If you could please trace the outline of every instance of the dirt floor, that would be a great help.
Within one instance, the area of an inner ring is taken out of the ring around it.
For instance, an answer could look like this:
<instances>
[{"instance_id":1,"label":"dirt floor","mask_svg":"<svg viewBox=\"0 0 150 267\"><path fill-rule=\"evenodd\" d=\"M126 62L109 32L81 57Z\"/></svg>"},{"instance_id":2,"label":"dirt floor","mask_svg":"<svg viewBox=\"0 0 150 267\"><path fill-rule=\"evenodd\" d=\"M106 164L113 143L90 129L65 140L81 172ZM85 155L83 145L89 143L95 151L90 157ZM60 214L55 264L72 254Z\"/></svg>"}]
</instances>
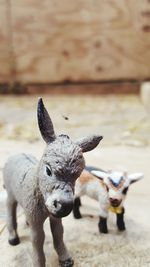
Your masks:
<instances>
[{"instance_id":1,"label":"dirt floor","mask_svg":"<svg viewBox=\"0 0 150 267\"><path fill-rule=\"evenodd\" d=\"M129 191L125 205L126 211L125 221L127 230L123 233L119 233L116 228L115 221L115 215L111 213L109 217L109 234L105 235L99 233L97 228L99 211L97 202L86 197L82 198L82 210L83 218L80 220L75 220L71 214L63 220L65 232L64 237L66 243L75 261L75 267L146 267L150 266L150 176L149 162L150 154L150 115L145 110L137 96L97 96L93 97L89 96L75 96L71 97L65 96L44 96L44 100L47 107L54 122L56 132L69 134L74 139L95 132L100 133L105 136L99 147L85 155L87 164L94 165L106 169L124 169L130 172L144 172L144 179L137 183L132 185ZM25 222L23 211L19 207L18 212L18 229L21 241L21 245L14 247L9 246L7 241L8 235L6 227L5 191L2 186L2 168L8 156L21 152L26 152L34 154L38 159L41 156L44 146L36 124L36 108L37 96L30 97L0 97L0 249L1 253L0 262L0 267L28 267L32 266L32 250L31 243L29 239L30 234ZM46 239L45 242L45 250L47 262L47 267L57 267L58 263L57 256L54 250L48 220L45 224Z\"/></svg>"}]
</instances>

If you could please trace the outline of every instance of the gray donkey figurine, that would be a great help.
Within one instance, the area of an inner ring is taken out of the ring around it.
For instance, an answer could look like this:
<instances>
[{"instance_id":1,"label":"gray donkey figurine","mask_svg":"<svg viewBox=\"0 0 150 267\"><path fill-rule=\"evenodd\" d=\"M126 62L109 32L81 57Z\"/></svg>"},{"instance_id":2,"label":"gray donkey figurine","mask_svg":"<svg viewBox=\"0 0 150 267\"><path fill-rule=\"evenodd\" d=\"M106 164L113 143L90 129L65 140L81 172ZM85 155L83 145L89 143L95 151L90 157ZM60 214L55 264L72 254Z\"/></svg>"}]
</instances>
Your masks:
<instances>
[{"instance_id":1,"label":"gray donkey figurine","mask_svg":"<svg viewBox=\"0 0 150 267\"><path fill-rule=\"evenodd\" d=\"M63 240L63 228L61 218L68 215L71 211L73 207L74 191L75 181L80 175L84 167L84 160L83 153L94 149L99 143L103 136L92 136L76 142L72 142L68 136L63 134L56 136L52 122L47 111L44 106L42 99L39 99L37 112L38 116L38 123L41 134L46 143L46 147L43 155L40 161L30 155L25 154L21 154L11 157L7 162L4 168L4 186L7 191L7 206L8 216L7 225L9 233L9 243L12 245L17 245L20 241L17 232L16 209L18 203L21 205L25 212L26 218L31 230L31 237L33 248L33 267L45 267L45 255L43 250L44 236L43 224L46 218L49 217L53 240L55 249L58 255L60 267L71 267L74 263L68 252Z\"/></svg>"}]
</instances>

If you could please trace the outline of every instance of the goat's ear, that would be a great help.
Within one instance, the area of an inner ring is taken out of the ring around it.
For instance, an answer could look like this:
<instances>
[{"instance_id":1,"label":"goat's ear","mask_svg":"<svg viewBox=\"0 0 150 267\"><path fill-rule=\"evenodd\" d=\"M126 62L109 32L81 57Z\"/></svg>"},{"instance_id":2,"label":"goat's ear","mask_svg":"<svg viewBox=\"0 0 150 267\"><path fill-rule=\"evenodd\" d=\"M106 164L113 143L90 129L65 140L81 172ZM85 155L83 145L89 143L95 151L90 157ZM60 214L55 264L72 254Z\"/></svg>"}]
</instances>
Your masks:
<instances>
[{"instance_id":1,"label":"goat's ear","mask_svg":"<svg viewBox=\"0 0 150 267\"><path fill-rule=\"evenodd\" d=\"M128 177L130 184L134 183L138 181L144 177L144 174L142 173L134 173L129 175L128 176Z\"/></svg>"},{"instance_id":2,"label":"goat's ear","mask_svg":"<svg viewBox=\"0 0 150 267\"><path fill-rule=\"evenodd\" d=\"M98 178L98 179L103 180L107 177L107 173L101 171L93 170L92 169L91 174L92 174Z\"/></svg>"},{"instance_id":3,"label":"goat's ear","mask_svg":"<svg viewBox=\"0 0 150 267\"><path fill-rule=\"evenodd\" d=\"M46 143L49 143L55 140L56 137L55 134L53 126L53 124L49 115L45 107L44 106L42 98L40 98L38 102L37 112L38 122L39 128L42 136Z\"/></svg>"},{"instance_id":4,"label":"goat's ear","mask_svg":"<svg viewBox=\"0 0 150 267\"><path fill-rule=\"evenodd\" d=\"M83 153L86 152L93 150L99 143L103 138L103 137L98 135L96 136L90 136L81 140L76 142L77 146L78 144L82 150Z\"/></svg>"}]
</instances>

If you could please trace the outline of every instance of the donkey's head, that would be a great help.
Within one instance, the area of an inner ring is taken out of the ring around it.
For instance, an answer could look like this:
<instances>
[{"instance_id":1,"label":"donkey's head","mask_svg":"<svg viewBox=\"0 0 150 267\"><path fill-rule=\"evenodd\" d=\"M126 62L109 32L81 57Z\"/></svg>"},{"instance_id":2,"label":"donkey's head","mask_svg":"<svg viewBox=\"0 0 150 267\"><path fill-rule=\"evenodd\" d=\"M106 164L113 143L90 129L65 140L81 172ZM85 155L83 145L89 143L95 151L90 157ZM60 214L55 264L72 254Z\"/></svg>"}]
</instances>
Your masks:
<instances>
[{"instance_id":1,"label":"donkey's head","mask_svg":"<svg viewBox=\"0 0 150 267\"><path fill-rule=\"evenodd\" d=\"M93 174L101 180L102 180L105 187L106 192L107 190L109 201L111 206L116 207L120 206L125 198L126 195L130 185L136 182L142 178L143 178L143 174L141 173L135 173L127 175L127 173L125 172L111 172L113 171L107 172L93 170L91 173Z\"/></svg>"},{"instance_id":2,"label":"donkey's head","mask_svg":"<svg viewBox=\"0 0 150 267\"><path fill-rule=\"evenodd\" d=\"M59 217L63 217L68 215L71 211L73 207L73 198L75 182L80 175L85 165L84 160L83 153L91 150L95 148L99 143L103 136L93 136L89 137L77 142L72 142L69 136L62 134L58 136L55 134L52 122L48 113L44 106L42 99L39 99L38 106L38 121L39 127L41 134L47 145L40 163L39 168L39 186L41 191L47 208L50 213L54 216Z\"/></svg>"}]
</instances>

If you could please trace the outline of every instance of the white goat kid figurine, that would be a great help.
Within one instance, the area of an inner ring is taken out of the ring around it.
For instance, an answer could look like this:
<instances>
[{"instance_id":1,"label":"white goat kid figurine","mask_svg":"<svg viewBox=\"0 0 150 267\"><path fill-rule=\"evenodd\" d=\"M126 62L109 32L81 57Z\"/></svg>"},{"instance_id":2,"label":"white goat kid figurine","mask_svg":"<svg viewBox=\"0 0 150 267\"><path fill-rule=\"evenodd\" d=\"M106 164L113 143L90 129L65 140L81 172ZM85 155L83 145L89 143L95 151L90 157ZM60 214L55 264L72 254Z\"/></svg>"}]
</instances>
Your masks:
<instances>
[{"instance_id":1,"label":"white goat kid figurine","mask_svg":"<svg viewBox=\"0 0 150 267\"><path fill-rule=\"evenodd\" d=\"M75 218L78 219L82 217L80 211L81 202L80 199L81 196L86 195L98 201L100 206L100 218L98 226L101 233L108 233L107 225L107 221L108 215L109 210L116 213L117 219L117 224L118 230L123 231L125 230L124 215L125 210L124 207L124 202L129 186L133 183L139 180L143 177L143 173L135 173L127 175L127 173L123 172L106 172L94 167L86 167L79 178L77 179L75 189L75 196L73 212Z\"/></svg>"},{"instance_id":2,"label":"white goat kid figurine","mask_svg":"<svg viewBox=\"0 0 150 267\"><path fill-rule=\"evenodd\" d=\"M23 207L27 221L31 229L31 236L33 248L33 267L45 267L45 255L43 250L44 236L43 223L48 216L50 220L50 225L53 237L54 246L58 255L60 266L67 267L73 266L73 261L66 248L63 241L63 228L61 220L61 217L67 216L71 211L73 207L75 181L80 175L85 165L83 156L83 152L89 151L95 148L99 143L102 138L101 136L92 136L77 142L72 142L70 138L66 135L62 135L56 136L54 130L52 122L47 111L44 106L42 99L40 99L38 103L38 123L41 134L47 145L39 163L32 155L21 154L11 157L7 162L4 168L4 185L7 191L7 206L8 216L7 225L9 233L9 243L12 245L17 245L20 241L17 232L16 209L18 203Z\"/></svg>"}]
</instances>

